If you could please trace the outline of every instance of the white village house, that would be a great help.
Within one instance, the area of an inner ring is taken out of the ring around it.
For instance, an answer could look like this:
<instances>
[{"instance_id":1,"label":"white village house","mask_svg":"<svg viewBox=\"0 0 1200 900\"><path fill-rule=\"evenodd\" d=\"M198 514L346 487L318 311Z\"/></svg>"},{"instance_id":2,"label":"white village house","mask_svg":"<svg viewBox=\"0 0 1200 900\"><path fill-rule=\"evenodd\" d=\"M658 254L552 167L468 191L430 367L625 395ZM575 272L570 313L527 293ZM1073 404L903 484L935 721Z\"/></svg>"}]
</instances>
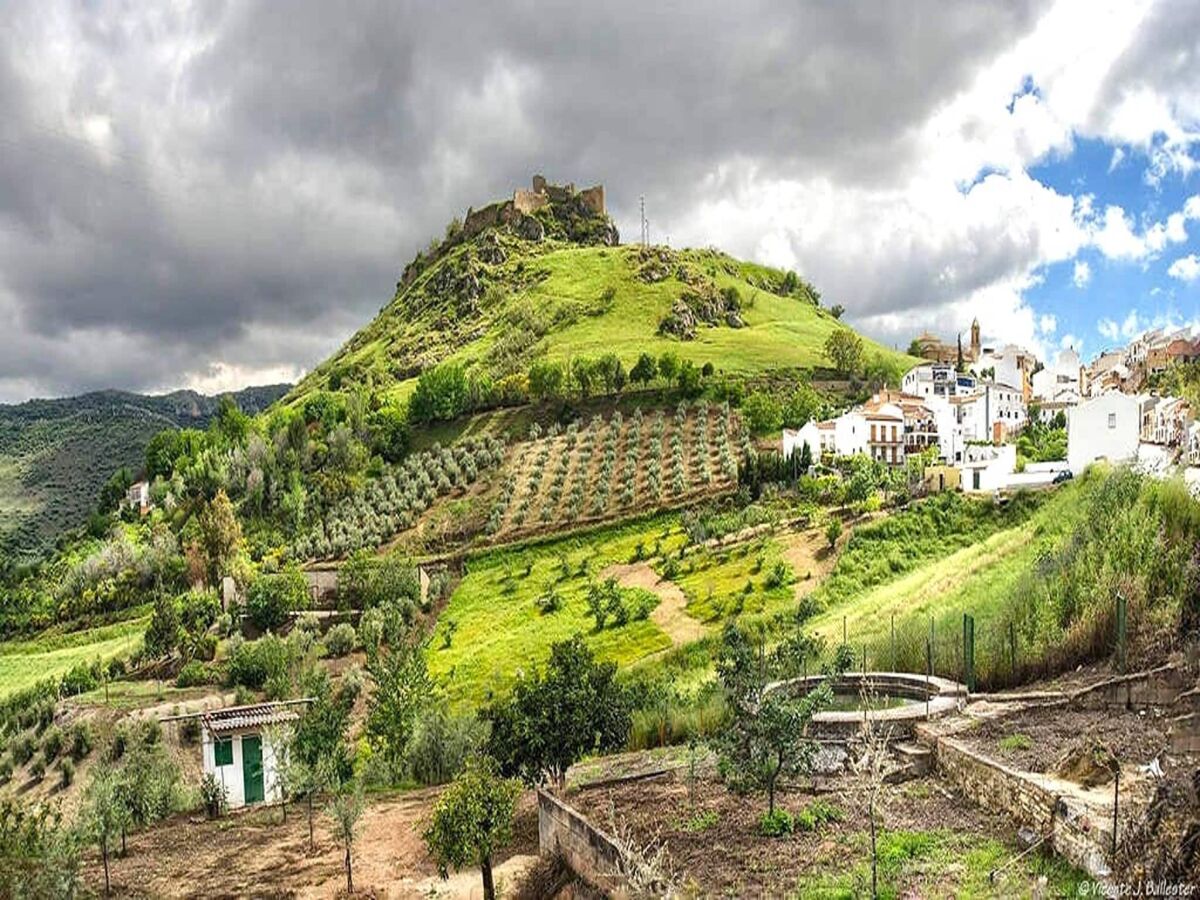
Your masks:
<instances>
[{"instance_id":1,"label":"white village house","mask_svg":"<svg viewBox=\"0 0 1200 900\"><path fill-rule=\"evenodd\" d=\"M225 789L227 806L232 809L264 802L275 803L281 801L278 752L271 739L276 728L290 728L300 716L295 706L308 700L277 703L267 703L226 708L200 714L202 733L202 764L204 774L212 774Z\"/></svg>"},{"instance_id":2,"label":"white village house","mask_svg":"<svg viewBox=\"0 0 1200 900\"><path fill-rule=\"evenodd\" d=\"M1142 397L1113 391L1090 399L1067 411L1068 437L1068 465L1073 472L1080 473L1092 462L1101 459L1117 462L1136 459L1140 438L1142 415Z\"/></svg>"}]
</instances>

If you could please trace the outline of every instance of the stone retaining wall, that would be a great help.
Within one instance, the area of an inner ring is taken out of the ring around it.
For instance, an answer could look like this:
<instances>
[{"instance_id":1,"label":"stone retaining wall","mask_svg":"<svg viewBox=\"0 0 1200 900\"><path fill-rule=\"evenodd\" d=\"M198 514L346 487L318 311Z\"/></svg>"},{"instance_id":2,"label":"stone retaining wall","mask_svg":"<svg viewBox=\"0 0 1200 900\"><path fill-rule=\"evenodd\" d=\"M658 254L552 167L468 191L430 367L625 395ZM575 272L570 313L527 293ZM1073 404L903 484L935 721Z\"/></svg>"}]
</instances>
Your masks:
<instances>
[{"instance_id":1,"label":"stone retaining wall","mask_svg":"<svg viewBox=\"0 0 1200 900\"><path fill-rule=\"evenodd\" d=\"M1061 856L1100 880L1109 875L1107 856L1112 840L1112 824L1110 810L1071 785L1054 778L1016 770L972 750L964 743L938 734L926 724L917 727L918 738L934 750L936 767L940 775L955 786L968 798L983 808L1004 813L1020 826L1027 827L1040 836L1048 836L1048 843Z\"/></svg>"},{"instance_id":2,"label":"stone retaining wall","mask_svg":"<svg viewBox=\"0 0 1200 900\"><path fill-rule=\"evenodd\" d=\"M539 853L544 854L561 853L568 866L582 879L611 897L624 898L630 896L624 880L616 873L620 872L622 855L615 841L607 834L593 825L581 814L551 794L539 788L537 792L538 812Z\"/></svg>"}]
</instances>

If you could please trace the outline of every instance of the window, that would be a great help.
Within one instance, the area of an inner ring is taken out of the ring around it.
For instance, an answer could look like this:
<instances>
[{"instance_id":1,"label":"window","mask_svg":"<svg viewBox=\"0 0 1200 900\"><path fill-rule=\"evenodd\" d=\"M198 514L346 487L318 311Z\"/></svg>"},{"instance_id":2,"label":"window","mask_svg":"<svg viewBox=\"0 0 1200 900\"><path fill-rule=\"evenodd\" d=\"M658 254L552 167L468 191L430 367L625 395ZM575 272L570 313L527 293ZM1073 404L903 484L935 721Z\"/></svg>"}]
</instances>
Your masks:
<instances>
[{"instance_id":1,"label":"window","mask_svg":"<svg viewBox=\"0 0 1200 900\"><path fill-rule=\"evenodd\" d=\"M219 767L231 765L233 761L232 738L226 738L224 739L217 739L214 743L214 751L215 765Z\"/></svg>"},{"instance_id":2,"label":"window","mask_svg":"<svg viewBox=\"0 0 1200 900\"><path fill-rule=\"evenodd\" d=\"M1116 413L1108 413L1108 429L1116 429Z\"/></svg>"}]
</instances>

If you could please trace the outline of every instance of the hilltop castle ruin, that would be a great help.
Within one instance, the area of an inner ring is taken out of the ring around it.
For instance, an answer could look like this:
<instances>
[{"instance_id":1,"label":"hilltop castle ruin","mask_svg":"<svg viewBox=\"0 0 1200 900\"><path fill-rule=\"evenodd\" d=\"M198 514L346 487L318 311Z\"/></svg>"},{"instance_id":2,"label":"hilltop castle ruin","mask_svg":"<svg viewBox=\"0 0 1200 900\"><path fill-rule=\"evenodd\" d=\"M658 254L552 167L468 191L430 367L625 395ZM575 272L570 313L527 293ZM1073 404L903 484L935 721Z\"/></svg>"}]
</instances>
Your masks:
<instances>
[{"instance_id":1,"label":"hilltop castle ruin","mask_svg":"<svg viewBox=\"0 0 1200 900\"><path fill-rule=\"evenodd\" d=\"M493 203L478 210L468 209L463 222L463 235L468 239L490 227L515 224L520 218L552 203L560 204L576 199L593 214L602 216L606 214L604 185L597 185L578 191L573 183L562 185L550 184L541 174L535 174L532 179L532 189L515 189L511 199Z\"/></svg>"}]
</instances>

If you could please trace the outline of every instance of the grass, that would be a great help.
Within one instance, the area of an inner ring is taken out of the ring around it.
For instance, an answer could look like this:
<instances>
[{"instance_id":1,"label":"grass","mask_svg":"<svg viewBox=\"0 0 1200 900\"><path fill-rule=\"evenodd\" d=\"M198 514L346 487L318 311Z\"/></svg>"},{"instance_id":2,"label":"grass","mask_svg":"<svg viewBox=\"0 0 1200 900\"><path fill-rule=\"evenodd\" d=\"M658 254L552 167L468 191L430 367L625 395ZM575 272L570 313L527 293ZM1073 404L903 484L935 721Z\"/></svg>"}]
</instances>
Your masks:
<instances>
[{"instance_id":1,"label":"grass","mask_svg":"<svg viewBox=\"0 0 1200 900\"><path fill-rule=\"evenodd\" d=\"M631 245L619 247L583 246L553 241L532 245L506 237L509 260L484 272L484 282L496 290L452 331L430 336L433 323L449 302L430 287L434 279L423 276L404 289L378 316L291 392L287 401L298 404L311 391L325 386L334 370L352 372L362 382L369 372L393 400L402 401L412 394L416 377L397 377L393 372L413 368L410 363L450 360L470 367L495 368L499 348L512 339L512 321L541 322L546 330L519 354L526 360L539 356L561 361L615 352L629 369L642 351L657 355L670 351L699 365L710 361L722 371L739 376L750 376L783 368L811 369L830 365L822 346L830 333L844 326L829 313L796 296L781 297L750 282L777 281L783 273L706 250L675 250L677 260L713 282L718 289L734 286L742 297L744 328L701 327L695 340L683 342L658 334L659 324L687 286L674 275L654 284L637 278L639 248ZM877 354L902 371L919 361L864 338L868 358ZM464 248L457 248L428 271L464 265Z\"/></svg>"},{"instance_id":2,"label":"grass","mask_svg":"<svg viewBox=\"0 0 1200 900\"><path fill-rule=\"evenodd\" d=\"M998 746L1001 751L1008 752L1027 750L1032 747L1032 741L1030 737L1022 733L1015 733L999 739Z\"/></svg>"},{"instance_id":3,"label":"grass","mask_svg":"<svg viewBox=\"0 0 1200 900\"><path fill-rule=\"evenodd\" d=\"M512 551L496 551L469 559L466 572L442 613L427 655L430 672L445 681L452 703L480 703L510 687L517 674L546 661L552 644L580 632L598 657L626 666L671 647L671 640L652 620L631 621L617 628L610 623L598 634L586 610L586 589L606 565L630 562L639 543L651 547L658 541L664 550L675 550L686 540L675 517L661 517ZM562 599L560 610L542 614L536 602L552 586ZM449 648L444 647L443 634L452 620L455 624ZM564 578L563 561L571 573Z\"/></svg>"},{"instance_id":4,"label":"grass","mask_svg":"<svg viewBox=\"0 0 1200 900\"><path fill-rule=\"evenodd\" d=\"M682 561L673 561L678 570L673 579L689 599L687 610L692 616L706 623L716 623L734 615L770 615L788 608L792 604L794 574L782 558L782 547L774 539L764 538L733 547L714 550L705 548L692 552ZM768 586L773 569L781 564L784 577L780 583ZM655 565L658 573L665 576L669 570L665 561Z\"/></svg>"},{"instance_id":5,"label":"grass","mask_svg":"<svg viewBox=\"0 0 1200 900\"><path fill-rule=\"evenodd\" d=\"M47 678L61 676L79 663L89 663L98 658L104 661L129 653L140 643L146 626L147 619L139 618L93 629L66 634L47 636L31 640L0 643L0 698L19 691Z\"/></svg>"},{"instance_id":6,"label":"grass","mask_svg":"<svg viewBox=\"0 0 1200 900\"><path fill-rule=\"evenodd\" d=\"M957 898L1030 897L1040 877L1047 877L1047 896L1075 896L1086 876L1060 860L1037 854L1027 856L1008 869L995 884L988 879L990 873L1017 855L1017 849L996 839L941 829L929 831L884 831L878 836L879 896L884 899L906 896L952 896ZM798 881L794 896L806 900L828 900L869 896L871 879L866 834L856 835L853 854L847 854L844 847L834 847L832 856L824 858L830 870ZM848 856L856 861L849 865Z\"/></svg>"}]
</instances>

